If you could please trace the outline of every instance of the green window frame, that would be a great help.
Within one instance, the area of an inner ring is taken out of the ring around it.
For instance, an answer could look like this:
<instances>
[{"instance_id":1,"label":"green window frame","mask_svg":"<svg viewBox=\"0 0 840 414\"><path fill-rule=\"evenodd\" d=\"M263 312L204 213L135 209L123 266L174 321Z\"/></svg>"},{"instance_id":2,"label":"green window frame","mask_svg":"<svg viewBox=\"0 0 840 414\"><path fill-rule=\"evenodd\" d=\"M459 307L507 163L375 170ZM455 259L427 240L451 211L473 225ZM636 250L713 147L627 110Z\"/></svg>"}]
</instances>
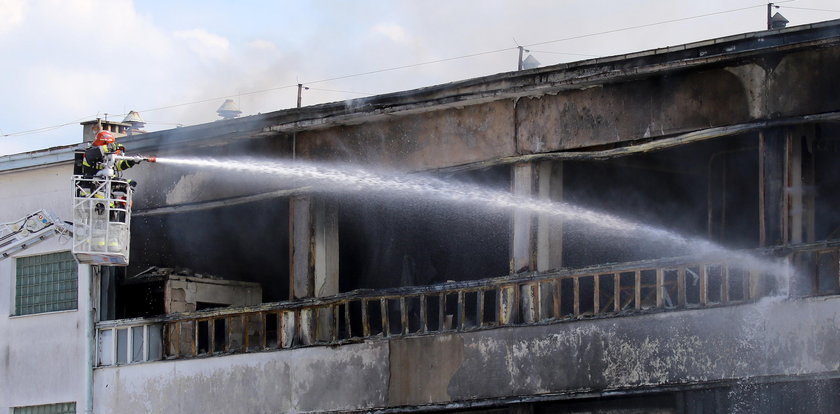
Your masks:
<instances>
[{"instance_id":1,"label":"green window frame","mask_svg":"<svg viewBox=\"0 0 840 414\"><path fill-rule=\"evenodd\" d=\"M69 403L63 403L43 405L20 407L14 407L11 414L76 414L76 402L71 402Z\"/></svg>"},{"instance_id":2,"label":"green window frame","mask_svg":"<svg viewBox=\"0 0 840 414\"><path fill-rule=\"evenodd\" d=\"M15 296L15 316L77 309L78 303L78 265L70 252L61 252L17 258L16 263Z\"/></svg>"}]
</instances>

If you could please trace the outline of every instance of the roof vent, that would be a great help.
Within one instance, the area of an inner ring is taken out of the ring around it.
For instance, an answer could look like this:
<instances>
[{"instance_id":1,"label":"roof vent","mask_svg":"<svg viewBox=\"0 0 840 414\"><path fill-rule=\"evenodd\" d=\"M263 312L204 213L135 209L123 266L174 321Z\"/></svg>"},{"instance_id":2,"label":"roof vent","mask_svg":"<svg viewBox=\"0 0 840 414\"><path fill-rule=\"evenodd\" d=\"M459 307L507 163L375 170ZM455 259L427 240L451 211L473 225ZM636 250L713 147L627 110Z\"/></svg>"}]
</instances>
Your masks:
<instances>
[{"instance_id":1,"label":"roof vent","mask_svg":"<svg viewBox=\"0 0 840 414\"><path fill-rule=\"evenodd\" d=\"M217 114L224 119L233 119L239 116L242 112L236 104L232 99L226 99L222 105L217 109Z\"/></svg>"},{"instance_id":2,"label":"roof vent","mask_svg":"<svg viewBox=\"0 0 840 414\"><path fill-rule=\"evenodd\" d=\"M123 122L126 123L131 124L133 129L139 129L145 127L145 122L137 111L130 111L124 119Z\"/></svg>"},{"instance_id":3,"label":"roof vent","mask_svg":"<svg viewBox=\"0 0 840 414\"><path fill-rule=\"evenodd\" d=\"M531 55L529 54L522 63L522 67L524 70L538 68L541 64L538 60Z\"/></svg>"},{"instance_id":4,"label":"roof vent","mask_svg":"<svg viewBox=\"0 0 840 414\"><path fill-rule=\"evenodd\" d=\"M772 29L776 29L785 28L786 26L789 22L786 18L779 13L777 12L772 16L771 21L771 27Z\"/></svg>"}]
</instances>

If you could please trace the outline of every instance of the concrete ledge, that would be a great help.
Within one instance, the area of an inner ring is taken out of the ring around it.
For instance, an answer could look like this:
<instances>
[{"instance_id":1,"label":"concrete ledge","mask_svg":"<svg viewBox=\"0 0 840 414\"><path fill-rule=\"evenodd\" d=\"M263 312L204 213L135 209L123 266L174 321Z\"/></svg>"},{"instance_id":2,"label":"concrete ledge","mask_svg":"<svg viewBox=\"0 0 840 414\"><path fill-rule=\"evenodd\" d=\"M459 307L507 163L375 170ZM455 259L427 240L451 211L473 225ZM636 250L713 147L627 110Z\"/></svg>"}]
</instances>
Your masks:
<instances>
[{"instance_id":1,"label":"concrete ledge","mask_svg":"<svg viewBox=\"0 0 840 414\"><path fill-rule=\"evenodd\" d=\"M837 377L840 370L835 344L840 343L840 295L796 300L771 299L748 305L524 327L515 327L478 332L376 341L330 348L317 347L283 351L153 363L95 370L96 413L185 412L308 412L359 411L390 408L458 406L493 400L539 398L558 399L573 398L577 395L615 394L704 387L723 382L780 377Z\"/></svg>"}]
</instances>

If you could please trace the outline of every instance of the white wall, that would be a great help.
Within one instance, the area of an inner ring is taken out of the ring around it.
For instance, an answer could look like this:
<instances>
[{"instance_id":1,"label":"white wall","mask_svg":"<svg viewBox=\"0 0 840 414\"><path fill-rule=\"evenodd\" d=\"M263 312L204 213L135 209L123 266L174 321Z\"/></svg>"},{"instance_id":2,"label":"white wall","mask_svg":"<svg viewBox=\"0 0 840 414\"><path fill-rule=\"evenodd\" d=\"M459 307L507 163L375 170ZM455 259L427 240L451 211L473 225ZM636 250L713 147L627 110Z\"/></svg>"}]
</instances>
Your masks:
<instances>
[{"instance_id":1,"label":"white wall","mask_svg":"<svg viewBox=\"0 0 840 414\"><path fill-rule=\"evenodd\" d=\"M86 333L90 303L90 266L79 266L78 301L77 310L21 316L10 316L14 311L14 293L15 257L19 257L71 250L71 239L53 237L0 262L0 413L8 412L9 407L64 402L76 402L78 413L85 412L86 392ZM72 163L21 171L0 173L0 223L12 222L40 209L46 209L64 220L72 220L71 187Z\"/></svg>"},{"instance_id":2,"label":"white wall","mask_svg":"<svg viewBox=\"0 0 840 414\"><path fill-rule=\"evenodd\" d=\"M184 414L232 413L266 414L358 410L384 406L388 393L388 341L376 341L334 347L312 347L289 350L183 360L153 362L122 366L97 368L95 372L95 414L179 413Z\"/></svg>"}]
</instances>

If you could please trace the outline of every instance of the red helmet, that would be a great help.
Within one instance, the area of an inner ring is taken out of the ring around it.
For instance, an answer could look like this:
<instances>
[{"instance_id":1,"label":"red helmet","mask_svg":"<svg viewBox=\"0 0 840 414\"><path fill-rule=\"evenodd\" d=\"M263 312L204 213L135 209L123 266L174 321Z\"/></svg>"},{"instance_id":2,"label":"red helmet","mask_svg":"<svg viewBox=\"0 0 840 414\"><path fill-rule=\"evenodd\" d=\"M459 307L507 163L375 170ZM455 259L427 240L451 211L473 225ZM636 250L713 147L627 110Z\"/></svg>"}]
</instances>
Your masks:
<instances>
[{"instance_id":1,"label":"red helmet","mask_svg":"<svg viewBox=\"0 0 840 414\"><path fill-rule=\"evenodd\" d=\"M107 131L102 131L97 134L93 143L94 146L100 146L116 142L113 134Z\"/></svg>"}]
</instances>

